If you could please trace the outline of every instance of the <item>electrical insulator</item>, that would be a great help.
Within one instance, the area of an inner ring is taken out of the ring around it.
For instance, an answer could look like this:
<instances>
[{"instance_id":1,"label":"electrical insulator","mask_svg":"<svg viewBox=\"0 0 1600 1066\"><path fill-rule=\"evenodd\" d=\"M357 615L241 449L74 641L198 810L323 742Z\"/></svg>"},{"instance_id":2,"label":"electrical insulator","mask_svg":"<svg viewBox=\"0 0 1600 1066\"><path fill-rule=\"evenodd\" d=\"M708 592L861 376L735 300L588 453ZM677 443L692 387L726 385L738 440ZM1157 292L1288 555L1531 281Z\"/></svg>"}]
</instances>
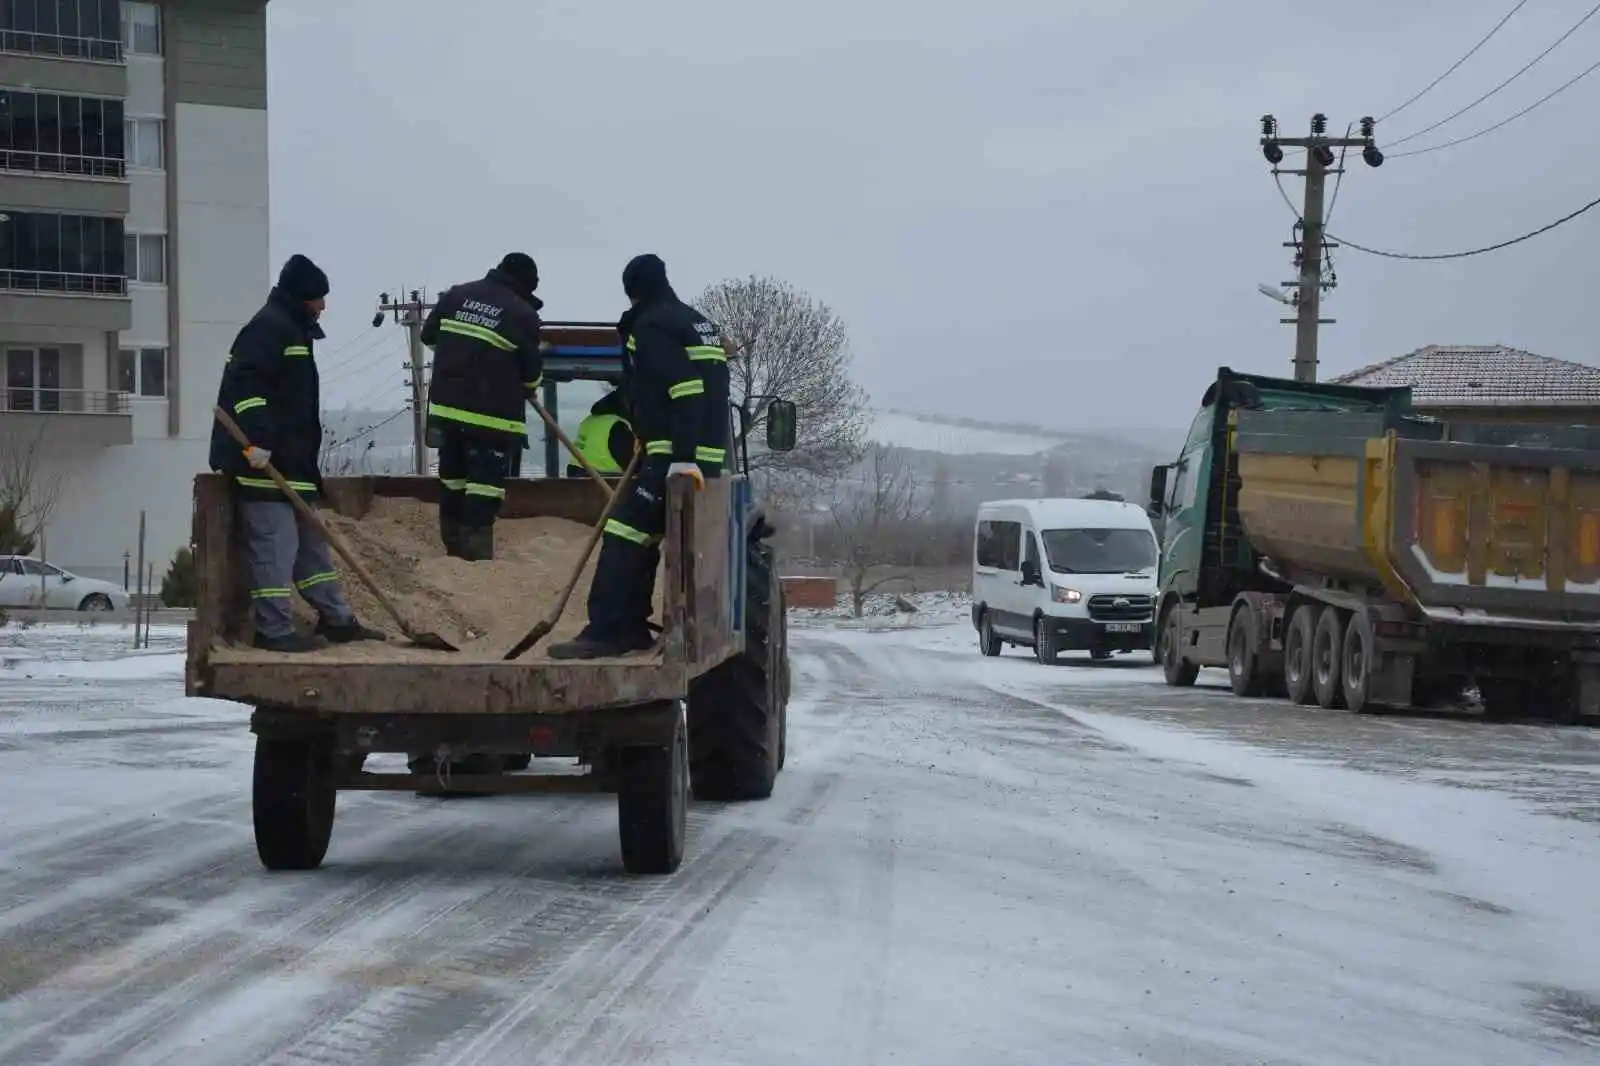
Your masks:
<instances>
[{"instance_id":1,"label":"electrical insulator","mask_svg":"<svg viewBox=\"0 0 1600 1066\"><path fill-rule=\"evenodd\" d=\"M1325 136L1327 129L1327 119L1325 115L1321 113L1317 113L1312 116L1311 125L1311 131L1314 136Z\"/></svg>"},{"instance_id":2,"label":"electrical insulator","mask_svg":"<svg viewBox=\"0 0 1600 1066\"><path fill-rule=\"evenodd\" d=\"M1277 122L1273 114L1262 115L1261 122L1261 126L1262 136L1266 138L1272 138L1277 136Z\"/></svg>"},{"instance_id":3,"label":"electrical insulator","mask_svg":"<svg viewBox=\"0 0 1600 1066\"><path fill-rule=\"evenodd\" d=\"M1370 116L1365 116L1360 119L1360 131L1363 138L1370 139L1374 136L1375 124L1375 120Z\"/></svg>"}]
</instances>

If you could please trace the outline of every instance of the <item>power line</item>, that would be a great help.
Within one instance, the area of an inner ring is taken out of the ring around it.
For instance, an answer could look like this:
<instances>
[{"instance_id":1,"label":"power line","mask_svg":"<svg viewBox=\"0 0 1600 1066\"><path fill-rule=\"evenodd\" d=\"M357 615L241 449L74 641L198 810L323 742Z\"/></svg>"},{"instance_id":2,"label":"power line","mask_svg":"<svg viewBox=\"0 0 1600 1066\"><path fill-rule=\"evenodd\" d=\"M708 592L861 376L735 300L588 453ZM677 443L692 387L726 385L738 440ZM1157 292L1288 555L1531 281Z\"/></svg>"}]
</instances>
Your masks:
<instances>
[{"instance_id":1,"label":"power line","mask_svg":"<svg viewBox=\"0 0 1600 1066\"><path fill-rule=\"evenodd\" d=\"M1399 139L1388 143L1391 148L1415 139L1440 127L1471 110L1509 85L1553 51L1590 19L1600 11L1600 3L1598 3L1551 45L1507 79L1472 102L1438 122Z\"/></svg>"},{"instance_id":2,"label":"power line","mask_svg":"<svg viewBox=\"0 0 1600 1066\"><path fill-rule=\"evenodd\" d=\"M1416 261L1435 261L1465 258L1503 249L1548 232L1582 215L1600 205L1600 197L1550 223L1515 237L1489 245L1460 252L1433 254L1419 254L1403 253L1366 247L1330 233L1327 239L1342 247L1347 247L1363 253L1386 258ZM1280 179L1275 175L1275 183L1281 196L1298 218L1299 214Z\"/></svg>"},{"instance_id":3,"label":"power line","mask_svg":"<svg viewBox=\"0 0 1600 1066\"><path fill-rule=\"evenodd\" d=\"M1430 91L1463 64L1497 34L1502 27L1526 4L1527 0L1520 0L1494 26L1491 30L1478 41L1473 47L1448 68L1411 97L1385 114L1376 121L1382 122L1408 107Z\"/></svg>"},{"instance_id":4,"label":"power line","mask_svg":"<svg viewBox=\"0 0 1600 1066\"><path fill-rule=\"evenodd\" d=\"M1469 135L1438 144L1405 152L1398 153L1388 158L1401 158L1423 154L1463 144L1495 131L1533 111L1598 69L1600 69L1600 61L1597 62L1530 105L1503 120Z\"/></svg>"},{"instance_id":5,"label":"power line","mask_svg":"<svg viewBox=\"0 0 1600 1066\"><path fill-rule=\"evenodd\" d=\"M410 413L411 406L407 404L390 415L372 425L361 428L353 435L330 445L330 449L338 449L371 435L385 426Z\"/></svg>"}]
</instances>

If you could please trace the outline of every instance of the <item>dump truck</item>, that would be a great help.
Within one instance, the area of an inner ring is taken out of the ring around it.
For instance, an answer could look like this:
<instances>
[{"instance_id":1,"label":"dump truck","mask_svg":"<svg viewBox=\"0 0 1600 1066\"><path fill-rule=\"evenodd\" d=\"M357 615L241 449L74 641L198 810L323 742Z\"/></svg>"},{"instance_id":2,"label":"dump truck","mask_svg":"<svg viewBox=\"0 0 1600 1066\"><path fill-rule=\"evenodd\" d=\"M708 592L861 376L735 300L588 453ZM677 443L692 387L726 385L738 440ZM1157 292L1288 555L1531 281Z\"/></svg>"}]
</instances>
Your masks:
<instances>
[{"instance_id":1,"label":"dump truck","mask_svg":"<svg viewBox=\"0 0 1600 1066\"><path fill-rule=\"evenodd\" d=\"M1156 651L1169 686L1192 686L1201 667L1226 667L1234 693L1358 711L1431 706L1453 700L1475 683L1487 714L1498 717L1533 716L1600 724L1600 432L1593 428L1449 423L1417 414L1408 389L1297 382L1222 369L1208 388L1177 461L1152 469L1149 506L1162 517Z\"/></svg>"},{"instance_id":2,"label":"dump truck","mask_svg":"<svg viewBox=\"0 0 1600 1066\"><path fill-rule=\"evenodd\" d=\"M757 412L746 406L731 411L730 469L700 490L674 483L667 493L662 637L652 652L595 661L551 661L537 647L521 658L410 648L386 649L381 661L355 661L321 653L290 655L253 649L246 574L233 502L223 477L206 473L195 480L193 533L200 597L187 635L187 694L249 704L255 745L252 803L257 856L268 869L312 869L326 857L340 790L401 790L422 793L615 792L623 866L631 873L670 874L682 861L689 799L746 800L769 797L786 754L789 677L784 601L767 525L749 485L749 428L764 413L769 450L784 451L795 446L794 405L776 398ZM545 404L556 414L564 390L582 382L616 383L622 375L622 349L614 326L588 323L553 323L545 328ZM515 476L508 484L502 518L559 517L594 526L606 504L594 481L561 477L566 457L549 447L542 477ZM572 772L378 773L367 768L368 754L435 752L445 766L467 756L502 756L513 766L536 757L572 757ZM438 481L420 476L328 477L324 506L359 521L379 498L401 496L436 504Z\"/></svg>"}]
</instances>

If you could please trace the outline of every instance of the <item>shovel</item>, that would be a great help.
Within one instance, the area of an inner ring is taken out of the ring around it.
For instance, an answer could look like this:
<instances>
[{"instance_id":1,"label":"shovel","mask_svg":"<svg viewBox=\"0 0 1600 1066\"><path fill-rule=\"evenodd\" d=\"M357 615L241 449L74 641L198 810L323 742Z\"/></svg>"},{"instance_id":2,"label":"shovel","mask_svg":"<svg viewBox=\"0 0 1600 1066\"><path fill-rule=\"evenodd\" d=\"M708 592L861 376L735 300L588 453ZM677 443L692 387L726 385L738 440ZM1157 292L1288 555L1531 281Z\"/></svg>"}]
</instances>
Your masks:
<instances>
[{"instance_id":1,"label":"shovel","mask_svg":"<svg viewBox=\"0 0 1600 1066\"><path fill-rule=\"evenodd\" d=\"M596 483L606 495L608 501L613 498L612 490L603 477L578 450L542 404L531 396L527 400L534 408L553 435L561 442L568 452Z\"/></svg>"},{"instance_id":2,"label":"shovel","mask_svg":"<svg viewBox=\"0 0 1600 1066\"><path fill-rule=\"evenodd\" d=\"M559 600L548 616L540 621L503 656L504 661L513 660L524 654L553 630L571 597L587 563L602 535L606 525L618 503L622 498L640 461L642 449L636 445L635 451L620 479L616 492L612 494L594 528L575 569Z\"/></svg>"},{"instance_id":3,"label":"shovel","mask_svg":"<svg viewBox=\"0 0 1600 1066\"><path fill-rule=\"evenodd\" d=\"M410 626L362 564L342 541L292 487L277 469L269 462L265 466L265 471L300 514L324 537L339 556L354 572L366 588L370 591L411 644L424 649L456 652L458 648L435 633L418 631ZM216 418L243 449L247 451L253 446L246 435L238 425L219 405L213 410Z\"/></svg>"}]
</instances>

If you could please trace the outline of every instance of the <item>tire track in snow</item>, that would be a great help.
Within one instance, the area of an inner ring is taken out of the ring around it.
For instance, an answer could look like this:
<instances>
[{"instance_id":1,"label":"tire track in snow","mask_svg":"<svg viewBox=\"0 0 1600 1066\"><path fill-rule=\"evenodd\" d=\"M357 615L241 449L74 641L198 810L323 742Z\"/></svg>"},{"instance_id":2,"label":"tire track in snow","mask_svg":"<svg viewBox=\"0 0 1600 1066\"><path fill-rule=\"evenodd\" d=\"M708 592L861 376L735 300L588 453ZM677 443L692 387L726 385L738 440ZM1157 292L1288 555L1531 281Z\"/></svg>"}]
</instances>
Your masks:
<instances>
[{"instance_id":1,"label":"tire track in snow","mask_svg":"<svg viewBox=\"0 0 1600 1066\"><path fill-rule=\"evenodd\" d=\"M253 851L244 851L221 863L180 874L142 894L146 898L93 909L62 931L50 930L50 939L65 950L24 948L35 968L64 973L47 990L76 993L71 1005L44 1022L21 1031L0 1045L0 1061L46 1062L78 1041L93 1042L93 1057L71 1057L70 1062L121 1064L170 1024L223 999L251 981L292 965L343 930L407 902L412 890L431 876L427 867L397 880L389 868L341 882L325 872L279 879L261 870ZM482 828L469 817L457 819L428 835L426 849L446 854ZM426 830L405 818L390 828L362 834L364 850L382 849ZM84 965L62 964L84 946L103 949ZM159 931L147 921L127 923L129 908L142 907ZM96 934L107 927L120 943L108 946ZM364 822L389 814L377 809Z\"/></svg>"}]
</instances>

